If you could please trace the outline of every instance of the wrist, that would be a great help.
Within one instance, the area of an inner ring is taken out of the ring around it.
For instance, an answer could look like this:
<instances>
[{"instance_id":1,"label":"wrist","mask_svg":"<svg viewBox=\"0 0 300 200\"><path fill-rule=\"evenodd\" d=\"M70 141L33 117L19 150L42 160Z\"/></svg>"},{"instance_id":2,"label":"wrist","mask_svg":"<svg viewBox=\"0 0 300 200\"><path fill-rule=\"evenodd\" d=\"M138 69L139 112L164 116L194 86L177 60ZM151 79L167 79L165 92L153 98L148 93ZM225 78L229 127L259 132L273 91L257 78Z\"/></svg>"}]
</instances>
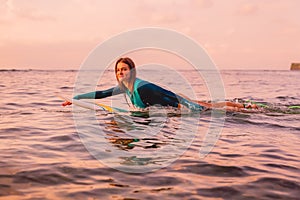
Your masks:
<instances>
[{"instance_id":1,"label":"wrist","mask_svg":"<svg viewBox=\"0 0 300 200\"><path fill-rule=\"evenodd\" d=\"M80 99L79 96L79 95L77 95L72 98L78 100Z\"/></svg>"}]
</instances>

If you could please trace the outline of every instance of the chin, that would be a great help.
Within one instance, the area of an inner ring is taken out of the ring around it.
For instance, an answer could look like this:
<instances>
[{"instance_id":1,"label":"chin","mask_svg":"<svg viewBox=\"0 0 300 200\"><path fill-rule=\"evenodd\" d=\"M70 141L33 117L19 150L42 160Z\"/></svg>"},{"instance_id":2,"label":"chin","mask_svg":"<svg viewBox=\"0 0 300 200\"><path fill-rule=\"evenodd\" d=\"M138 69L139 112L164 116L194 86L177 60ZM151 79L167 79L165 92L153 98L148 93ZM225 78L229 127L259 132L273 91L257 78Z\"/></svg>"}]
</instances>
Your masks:
<instances>
[{"instance_id":1,"label":"chin","mask_svg":"<svg viewBox=\"0 0 300 200\"><path fill-rule=\"evenodd\" d=\"M129 80L130 79L124 77L119 79L121 82L128 82Z\"/></svg>"}]
</instances>

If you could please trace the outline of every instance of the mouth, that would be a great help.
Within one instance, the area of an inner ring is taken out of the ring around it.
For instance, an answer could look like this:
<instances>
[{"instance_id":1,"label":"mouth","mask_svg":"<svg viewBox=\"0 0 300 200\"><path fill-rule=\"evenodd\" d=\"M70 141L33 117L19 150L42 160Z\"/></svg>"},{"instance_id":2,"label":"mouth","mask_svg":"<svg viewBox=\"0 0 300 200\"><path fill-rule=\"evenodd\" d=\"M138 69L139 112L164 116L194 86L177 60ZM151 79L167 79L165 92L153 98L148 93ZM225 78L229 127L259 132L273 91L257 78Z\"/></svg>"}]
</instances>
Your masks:
<instances>
[{"instance_id":1,"label":"mouth","mask_svg":"<svg viewBox=\"0 0 300 200\"><path fill-rule=\"evenodd\" d=\"M119 75L118 78L119 81L124 81L125 77L124 75Z\"/></svg>"}]
</instances>

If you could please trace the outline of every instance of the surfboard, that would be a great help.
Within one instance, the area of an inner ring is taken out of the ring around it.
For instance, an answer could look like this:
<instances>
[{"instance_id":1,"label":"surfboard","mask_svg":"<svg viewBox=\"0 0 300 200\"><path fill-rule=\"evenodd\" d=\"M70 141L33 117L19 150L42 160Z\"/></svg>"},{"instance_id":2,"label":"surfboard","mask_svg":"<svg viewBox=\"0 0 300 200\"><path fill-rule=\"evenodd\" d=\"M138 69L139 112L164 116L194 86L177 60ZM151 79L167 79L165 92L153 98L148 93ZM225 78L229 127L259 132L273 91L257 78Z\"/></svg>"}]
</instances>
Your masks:
<instances>
[{"instance_id":1,"label":"surfboard","mask_svg":"<svg viewBox=\"0 0 300 200\"><path fill-rule=\"evenodd\" d=\"M95 110L99 110L111 112L127 112L129 111L119 108L113 107L100 103L94 102L96 103L90 102L89 102L81 100L73 99L60 95L58 95L58 97L65 101L68 101L75 105L86 109Z\"/></svg>"}]
</instances>

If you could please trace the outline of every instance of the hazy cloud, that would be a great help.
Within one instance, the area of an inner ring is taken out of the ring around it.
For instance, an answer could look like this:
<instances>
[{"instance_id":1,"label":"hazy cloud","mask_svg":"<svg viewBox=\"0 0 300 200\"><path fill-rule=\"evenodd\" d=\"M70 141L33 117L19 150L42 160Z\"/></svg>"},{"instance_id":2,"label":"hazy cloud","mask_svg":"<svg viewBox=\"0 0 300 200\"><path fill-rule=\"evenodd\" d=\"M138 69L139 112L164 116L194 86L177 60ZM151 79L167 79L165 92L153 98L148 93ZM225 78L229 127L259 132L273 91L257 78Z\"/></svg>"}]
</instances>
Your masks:
<instances>
[{"instance_id":1,"label":"hazy cloud","mask_svg":"<svg viewBox=\"0 0 300 200\"><path fill-rule=\"evenodd\" d=\"M245 4L241 5L237 8L236 13L239 15L244 15L242 16L248 15L252 15L256 14L259 10L259 6L256 4L250 3Z\"/></svg>"},{"instance_id":2,"label":"hazy cloud","mask_svg":"<svg viewBox=\"0 0 300 200\"><path fill-rule=\"evenodd\" d=\"M213 7L214 4L212 0L191 0L191 4L194 4L196 8L203 8L201 9L205 8L209 8Z\"/></svg>"}]
</instances>

